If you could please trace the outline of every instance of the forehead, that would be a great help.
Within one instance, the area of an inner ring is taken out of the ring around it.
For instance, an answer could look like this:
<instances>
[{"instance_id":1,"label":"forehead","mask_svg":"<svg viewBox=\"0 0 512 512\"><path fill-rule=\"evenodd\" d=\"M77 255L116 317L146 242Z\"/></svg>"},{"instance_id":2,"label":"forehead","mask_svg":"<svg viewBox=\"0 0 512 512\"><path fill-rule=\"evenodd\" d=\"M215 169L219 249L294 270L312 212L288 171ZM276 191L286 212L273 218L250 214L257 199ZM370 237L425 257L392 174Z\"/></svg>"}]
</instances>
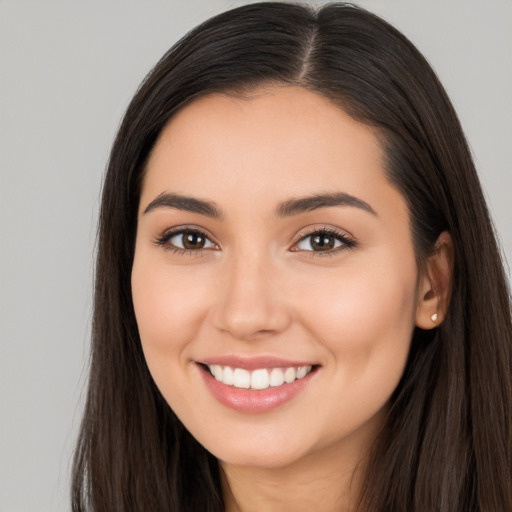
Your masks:
<instances>
[{"instance_id":1,"label":"forehead","mask_svg":"<svg viewBox=\"0 0 512 512\"><path fill-rule=\"evenodd\" d=\"M389 192L390 187L383 168L383 153L373 129L354 120L338 107L324 97L294 86L284 86L256 90L244 98L221 94L210 94L193 101L178 112L165 127L155 145L148 163L144 180L142 203L165 191L198 195L220 201L263 204L283 198L336 190L370 199L385 195L382 186Z\"/></svg>"}]
</instances>

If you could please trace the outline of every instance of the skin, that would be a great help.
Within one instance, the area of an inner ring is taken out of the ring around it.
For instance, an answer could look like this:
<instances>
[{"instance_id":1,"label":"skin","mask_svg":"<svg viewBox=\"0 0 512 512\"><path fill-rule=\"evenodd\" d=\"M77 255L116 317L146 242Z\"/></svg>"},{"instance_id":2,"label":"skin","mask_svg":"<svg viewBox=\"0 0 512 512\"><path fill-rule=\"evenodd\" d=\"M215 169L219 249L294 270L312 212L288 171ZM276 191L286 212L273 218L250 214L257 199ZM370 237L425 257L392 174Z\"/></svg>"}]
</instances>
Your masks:
<instances>
[{"instance_id":1,"label":"skin","mask_svg":"<svg viewBox=\"0 0 512 512\"><path fill-rule=\"evenodd\" d=\"M196 100L177 113L162 132L152 152L143 181L132 280L133 300L143 349L150 372L170 406L193 435L221 461L227 511L337 510L346 512L354 508L369 447L384 422L388 400L402 376L414 327L433 328L430 316L437 311L441 322L447 295L450 266L449 235L442 234L439 251L428 262L425 273L417 268L406 204L400 193L387 181L382 165L383 155L375 134L320 96L296 87L283 86L257 90L247 99L215 94ZM303 390L289 402L269 412L248 415L220 404L205 386L197 361L222 355L265 356L315 362L319 367ZM334 191L347 193L367 203L375 213L355 206L331 206L280 218L274 211L285 200ZM176 193L212 202L224 213L222 219L161 206L144 213L149 204L162 193ZM210 242L199 252L173 252L172 242L181 242L179 235L163 245L154 242L172 227L192 227L204 232ZM306 235L319 228L333 229L354 242L354 246L314 252Z\"/></svg>"}]
</instances>

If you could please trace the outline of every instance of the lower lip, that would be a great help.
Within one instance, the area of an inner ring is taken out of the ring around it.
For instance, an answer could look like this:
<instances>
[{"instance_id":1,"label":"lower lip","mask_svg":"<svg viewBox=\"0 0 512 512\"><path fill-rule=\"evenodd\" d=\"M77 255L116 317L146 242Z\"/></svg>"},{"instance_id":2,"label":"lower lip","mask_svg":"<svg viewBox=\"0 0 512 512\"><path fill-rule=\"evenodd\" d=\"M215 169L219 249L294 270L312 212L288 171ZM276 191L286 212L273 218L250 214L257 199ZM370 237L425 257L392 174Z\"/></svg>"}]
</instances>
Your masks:
<instances>
[{"instance_id":1,"label":"lower lip","mask_svg":"<svg viewBox=\"0 0 512 512\"><path fill-rule=\"evenodd\" d=\"M280 386L272 387L262 390L242 389L226 385L216 380L207 369L200 365L198 365L203 379L209 390L220 403L234 410L245 413L264 413L275 409L290 401L300 393L309 383L316 371L314 370L301 379L297 379L291 383L284 384Z\"/></svg>"}]
</instances>

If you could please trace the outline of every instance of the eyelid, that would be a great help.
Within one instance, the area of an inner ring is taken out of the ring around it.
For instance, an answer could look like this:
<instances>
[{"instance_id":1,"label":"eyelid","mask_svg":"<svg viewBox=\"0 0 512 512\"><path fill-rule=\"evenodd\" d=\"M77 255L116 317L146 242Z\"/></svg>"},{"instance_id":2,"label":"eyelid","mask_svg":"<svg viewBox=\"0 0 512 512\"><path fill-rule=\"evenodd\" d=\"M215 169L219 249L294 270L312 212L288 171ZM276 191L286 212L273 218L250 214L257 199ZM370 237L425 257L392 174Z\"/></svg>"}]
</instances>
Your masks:
<instances>
[{"instance_id":1,"label":"eyelid","mask_svg":"<svg viewBox=\"0 0 512 512\"><path fill-rule=\"evenodd\" d=\"M299 252L311 257L333 255L356 246L357 242L353 236L345 231L331 226L309 226L307 229L295 237L295 241L289 250L293 252ZM183 225L166 229L154 239L156 245L163 246L165 250L172 251L176 253L191 255L207 251L216 250L221 249L220 245L208 231L195 225ZM210 241L215 247L195 249L185 249L169 244L169 242L173 237L187 232L191 232L200 234ZM316 234L323 234L336 239L341 242L341 246L323 251L319 251L299 249L294 248L303 240Z\"/></svg>"},{"instance_id":2,"label":"eyelid","mask_svg":"<svg viewBox=\"0 0 512 512\"><path fill-rule=\"evenodd\" d=\"M166 250L172 251L176 253L191 255L206 251L217 250L221 247L210 234L204 229L194 225L184 225L182 226L176 226L165 230L155 238L154 243L157 245L161 246ZM196 233L200 234L210 241L215 247L211 248L189 249L182 248L169 244L169 242L173 237L188 232Z\"/></svg>"},{"instance_id":3,"label":"eyelid","mask_svg":"<svg viewBox=\"0 0 512 512\"><path fill-rule=\"evenodd\" d=\"M331 226L327 226L314 226L307 228L307 230L296 237L295 241L290 249L293 252L299 252L304 254L309 257L324 256L331 256L343 251L356 247L357 243L354 237L345 231ZM341 241L341 246L331 249L323 251L319 251L299 249L294 249L299 243L305 239L316 234L323 234Z\"/></svg>"}]
</instances>

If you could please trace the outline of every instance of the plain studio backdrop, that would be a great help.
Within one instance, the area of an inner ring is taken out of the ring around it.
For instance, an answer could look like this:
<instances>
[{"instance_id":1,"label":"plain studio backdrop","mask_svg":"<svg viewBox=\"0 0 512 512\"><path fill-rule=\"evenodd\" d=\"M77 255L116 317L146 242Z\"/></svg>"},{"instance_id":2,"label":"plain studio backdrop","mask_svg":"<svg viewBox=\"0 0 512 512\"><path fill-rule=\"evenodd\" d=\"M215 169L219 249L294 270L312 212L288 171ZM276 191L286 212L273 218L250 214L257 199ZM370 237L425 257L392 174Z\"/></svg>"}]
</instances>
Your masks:
<instances>
[{"instance_id":1,"label":"plain studio backdrop","mask_svg":"<svg viewBox=\"0 0 512 512\"><path fill-rule=\"evenodd\" d=\"M96 0L92 1L0 0L0 163L1 167L0 298L1 351L0 356L0 512L62 512L69 510L68 493L71 454L81 414L88 361L94 245L100 186L110 146L122 115L140 81L161 56L184 33L211 15L248 2L215 0ZM512 30L512 0L368 0L356 2L379 14L402 30L419 48L435 68L454 103L468 137L506 255L512 261Z\"/></svg>"}]
</instances>

